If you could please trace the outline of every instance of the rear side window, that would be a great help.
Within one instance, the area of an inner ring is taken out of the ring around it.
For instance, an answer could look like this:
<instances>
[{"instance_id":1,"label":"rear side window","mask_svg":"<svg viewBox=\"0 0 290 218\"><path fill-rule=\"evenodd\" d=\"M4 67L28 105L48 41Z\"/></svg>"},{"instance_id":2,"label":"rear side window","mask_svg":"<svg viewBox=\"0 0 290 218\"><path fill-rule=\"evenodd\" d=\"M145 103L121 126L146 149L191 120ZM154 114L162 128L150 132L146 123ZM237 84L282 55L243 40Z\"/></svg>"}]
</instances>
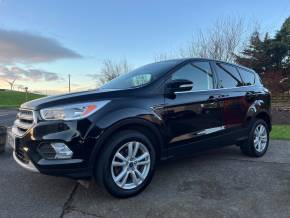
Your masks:
<instances>
[{"instance_id":1,"label":"rear side window","mask_svg":"<svg viewBox=\"0 0 290 218\"><path fill-rule=\"evenodd\" d=\"M220 63L216 63L217 68L217 72L219 80L219 85L220 83L221 88L231 88L238 87L243 85L240 75L236 68L236 67L226 64Z\"/></svg>"},{"instance_id":2,"label":"rear side window","mask_svg":"<svg viewBox=\"0 0 290 218\"><path fill-rule=\"evenodd\" d=\"M193 87L191 91L195 91L208 90L213 88L213 76L209 62L194 62L184 66L172 74L171 79L171 80L184 79L189 80L193 82Z\"/></svg>"},{"instance_id":3,"label":"rear side window","mask_svg":"<svg viewBox=\"0 0 290 218\"><path fill-rule=\"evenodd\" d=\"M255 83L255 77L254 73L251 72L242 68L238 68L239 71L241 76L244 83L244 85L254 85Z\"/></svg>"}]
</instances>

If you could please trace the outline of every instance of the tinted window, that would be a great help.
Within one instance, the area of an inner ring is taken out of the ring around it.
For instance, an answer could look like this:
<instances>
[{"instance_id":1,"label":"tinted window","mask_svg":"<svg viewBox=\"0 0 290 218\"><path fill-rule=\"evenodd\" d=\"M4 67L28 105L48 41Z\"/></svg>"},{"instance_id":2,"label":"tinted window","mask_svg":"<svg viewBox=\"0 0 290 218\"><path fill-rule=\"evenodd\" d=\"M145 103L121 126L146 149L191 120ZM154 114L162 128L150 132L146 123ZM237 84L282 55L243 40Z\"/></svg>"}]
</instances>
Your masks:
<instances>
[{"instance_id":1,"label":"tinted window","mask_svg":"<svg viewBox=\"0 0 290 218\"><path fill-rule=\"evenodd\" d=\"M165 62L160 62L146 65L136 69L126 74L120 76L112 80L106 84L101 87L101 89L123 89L134 88L146 85L150 83L158 78L175 66L179 63L176 61L163 61Z\"/></svg>"},{"instance_id":2,"label":"tinted window","mask_svg":"<svg viewBox=\"0 0 290 218\"><path fill-rule=\"evenodd\" d=\"M180 79L184 79L189 80L193 82L193 86L192 91L208 90L213 88L213 75L210 66L211 65L207 62L194 62L194 63L186 65L174 73L172 75L171 79L173 80Z\"/></svg>"},{"instance_id":3,"label":"tinted window","mask_svg":"<svg viewBox=\"0 0 290 218\"><path fill-rule=\"evenodd\" d=\"M217 66L217 70L218 76L220 81L219 81L221 88L231 88L238 87L243 85L238 71L237 71L236 67L230 65L218 63L215 65Z\"/></svg>"},{"instance_id":4,"label":"tinted window","mask_svg":"<svg viewBox=\"0 0 290 218\"><path fill-rule=\"evenodd\" d=\"M247 70L240 68L238 68L242 78L245 85L253 85L255 82L255 77L254 73L251 72Z\"/></svg>"}]
</instances>

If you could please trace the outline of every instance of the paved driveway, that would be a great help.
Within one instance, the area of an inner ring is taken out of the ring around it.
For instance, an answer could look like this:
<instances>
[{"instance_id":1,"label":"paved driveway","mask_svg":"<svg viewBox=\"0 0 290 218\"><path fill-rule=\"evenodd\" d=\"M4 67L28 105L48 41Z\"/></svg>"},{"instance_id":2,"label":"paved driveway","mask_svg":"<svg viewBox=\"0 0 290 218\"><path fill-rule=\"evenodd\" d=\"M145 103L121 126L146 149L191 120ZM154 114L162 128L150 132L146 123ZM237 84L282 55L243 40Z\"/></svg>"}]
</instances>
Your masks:
<instances>
[{"instance_id":1,"label":"paved driveway","mask_svg":"<svg viewBox=\"0 0 290 218\"><path fill-rule=\"evenodd\" d=\"M213 151L184 160L164 163L158 167L152 183L143 193L136 197L122 200L113 198L101 190L94 184L87 189L69 179L52 177L30 173L17 166L12 159L10 149L5 153L0 155L0 217L289 217L290 211L290 142L272 141L271 146L265 157L258 159L248 158L240 154L239 149L235 146Z\"/></svg>"},{"instance_id":2,"label":"paved driveway","mask_svg":"<svg viewBox=\"0 0 290 218\"><path fill-rule=\"evenodd\" d=\"M10 126L14 123L13 122L15 119L17 112L17 110L15 109L0 109L0 126Z\"/></svg>"}]
</instances>

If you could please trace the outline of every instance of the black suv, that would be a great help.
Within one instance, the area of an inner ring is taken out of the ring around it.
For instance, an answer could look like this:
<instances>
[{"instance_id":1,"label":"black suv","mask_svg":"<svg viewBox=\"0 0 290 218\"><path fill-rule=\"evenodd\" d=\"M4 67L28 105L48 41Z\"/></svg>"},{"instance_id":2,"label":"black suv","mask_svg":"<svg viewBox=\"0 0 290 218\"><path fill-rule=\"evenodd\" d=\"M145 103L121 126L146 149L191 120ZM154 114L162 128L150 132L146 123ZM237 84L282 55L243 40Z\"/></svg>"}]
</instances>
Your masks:
<instances>
[{"instance_id":1,"label":"black suv","mask_svg":"<svg viewBox=\"0 0 290 218\"><path fill-rule=\"evenodd\" d=\"M269 133L271 129L270 102L270 93L262 84L258 74L250 69L240 66L219 61L195 58L164 61L143 66L129 73L114 79L97 90L43 98L25 103L21 106L12 130L13 145L14 151L13 155L16 162L24 168L46 174L58 176L65 176L77 179L88 179L93 178L110 193L117 197L130 197L140 192L151 182L157 161L163 160L189 154L211 148L236 144L244 154L254 157L259 157L265 154L269 143Z\"/></svg>"}]
</instances>

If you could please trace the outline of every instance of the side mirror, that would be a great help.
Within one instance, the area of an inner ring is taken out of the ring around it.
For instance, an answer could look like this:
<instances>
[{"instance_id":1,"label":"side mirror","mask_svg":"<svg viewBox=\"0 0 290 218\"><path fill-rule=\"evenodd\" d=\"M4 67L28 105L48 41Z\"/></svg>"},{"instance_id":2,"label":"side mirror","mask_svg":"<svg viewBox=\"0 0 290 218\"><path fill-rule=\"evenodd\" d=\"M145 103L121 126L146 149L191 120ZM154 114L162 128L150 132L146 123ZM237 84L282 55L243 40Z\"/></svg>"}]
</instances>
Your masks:
<instances>
[{"instance_id":1,"label":"side mirror","mask_svg":"<svg viewBox=\"0 0 290 218\"><path fill-rule=\"evenodd\" d=\"M193 86L193 82L189 80L181 79L176 79L178 80L174 80L166 84L166 94L174 94L176 92L180 92L189 91L191 90Z\"/></svg>"}]
</instances>

